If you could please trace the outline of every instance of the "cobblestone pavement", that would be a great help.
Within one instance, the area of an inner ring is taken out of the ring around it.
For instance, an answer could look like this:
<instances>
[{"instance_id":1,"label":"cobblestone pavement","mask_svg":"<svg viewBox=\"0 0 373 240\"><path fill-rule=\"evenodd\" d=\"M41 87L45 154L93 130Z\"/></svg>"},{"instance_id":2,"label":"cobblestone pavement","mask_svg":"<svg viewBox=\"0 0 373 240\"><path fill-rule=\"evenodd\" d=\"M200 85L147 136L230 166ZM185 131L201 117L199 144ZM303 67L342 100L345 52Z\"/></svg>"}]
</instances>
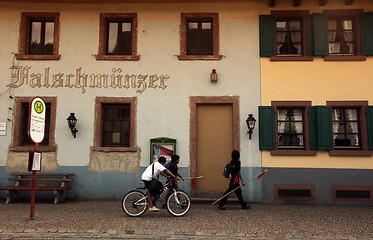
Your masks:
<instances>
[{"instance_id":1,"label":"cobblestone pavement","mask_svg":"<svg viewBox=\"0 0 373 240\"><path fill-rule=\"evenodd\" d=\"M226 211L219 211L216 206L206 203L192 203L191 209L185 217L173 217L164 209L157 213L147 212L142 216L137 218L127 217L122 210L120 201L69 201L61 204L43 203L37 202L35 206L35 219L30 221L30 203L0 204L0 239L15 239L19 240L48 239L62 240L69 239L182 239L260 239L264 240L283 239L337 239L360 240L373 240L373 206L340 206L318 205L288 205L254 204L250 210L241 210L238 205L231 203Z\"/></svg>"}]
</instances>

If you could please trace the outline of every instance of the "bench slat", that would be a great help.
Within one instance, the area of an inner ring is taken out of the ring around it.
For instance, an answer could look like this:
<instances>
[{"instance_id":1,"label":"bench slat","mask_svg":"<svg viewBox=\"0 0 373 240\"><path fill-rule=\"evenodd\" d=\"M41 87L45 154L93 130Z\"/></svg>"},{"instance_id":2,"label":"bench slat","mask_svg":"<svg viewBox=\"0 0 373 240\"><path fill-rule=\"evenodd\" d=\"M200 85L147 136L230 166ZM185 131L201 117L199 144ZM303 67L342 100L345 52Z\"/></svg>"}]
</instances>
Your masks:
<instances>
[{"instance_id":1,"label":"bench slat","mask_svg":"<svg viewBox=\"0 0 373 240\"><path fill-rule=\"evenodd\" d=\"M38 173L37 171L36 176L75 176L75 173ZM23 173L17 172L14 172L10 173L10 175L27 176L32 176L32 173L28 172L21 172Z\"/></svg>"},{"instance_id":2,"label":"bench slat","mask_svg":"<svg viewBox=\"0 0 373 240\"><path fill-rule=\"evenodd\" d=\"M62 178L36 178L36 181L39 182L45 181L46 182L54 181L59 182L71 182L75 180L71 178L64 178L66 179ZM9 181L32 181L32 178L8 178Z\"/></svg>"},{"instance_id":3,"label":"bench slat","mask_svg":"<svg viewBox=\"0 0 373 240\"><path fill-rule=\"evenodd\" d=\"M65 187L57 186L36 186L35 190L38 191L45 191L62 190L70 190L71 188L72 187L64 186ZM27 190L31 191L32 189L32 187L30 186L8 186L4 187L0 187L0 190Z\"/></svg>"}]
</instances>

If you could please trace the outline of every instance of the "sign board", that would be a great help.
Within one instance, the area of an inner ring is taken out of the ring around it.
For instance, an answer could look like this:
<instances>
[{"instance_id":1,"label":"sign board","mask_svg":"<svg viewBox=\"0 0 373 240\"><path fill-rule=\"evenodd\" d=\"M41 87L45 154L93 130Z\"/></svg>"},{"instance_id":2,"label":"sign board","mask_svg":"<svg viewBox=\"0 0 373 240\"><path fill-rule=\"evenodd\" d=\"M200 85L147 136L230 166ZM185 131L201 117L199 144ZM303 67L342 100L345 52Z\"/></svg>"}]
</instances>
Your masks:
<instances>
[{"instance_id":1,"label":"sign board","mask_svg":"<svg viewBox=\"0 0 373 240\"><path fill-rule=\"evenodd\" d=\"M35 143L40 143L43 141L44 137L45 125L46 107L45 103L42 98L38 97L36 97L31 100L30 106L29 127L29 136L31 141Z\"/></svg>"},{"instance_id":2,"label":"sign board","mask_svg":"<svg viewBox=\"0 0 373 240\"><path fill-rule=\"evenodd\" d=\"M32 151L34 152L29 152L29 158L28 167L28 171L41 171L41 163L42 153L38 151Z\"/></svg>"},{"instance_id":3,"label":"sign board","mask_svg":"<svg viewBox=\"0 0 373 240\"><path fill-rule=\"evenodd\" d=\"M160 137L158 138L150 139L150 163L157 162L158 158L162 156L165 157L168 162L171 161L171 156L175 154L176 154L176 139L169 138L165 137Z\"/></svg>"},{"instance_id":4,"label":"sign board","mask_svg":"<svg viewBox=\"0 0 373 240\"><path fill-rule=\"evenodd\" d=\"M6 122L0 122L0 136L5 136L6 134L6 126L7 126Z\"/></svg>"}]
</instances>

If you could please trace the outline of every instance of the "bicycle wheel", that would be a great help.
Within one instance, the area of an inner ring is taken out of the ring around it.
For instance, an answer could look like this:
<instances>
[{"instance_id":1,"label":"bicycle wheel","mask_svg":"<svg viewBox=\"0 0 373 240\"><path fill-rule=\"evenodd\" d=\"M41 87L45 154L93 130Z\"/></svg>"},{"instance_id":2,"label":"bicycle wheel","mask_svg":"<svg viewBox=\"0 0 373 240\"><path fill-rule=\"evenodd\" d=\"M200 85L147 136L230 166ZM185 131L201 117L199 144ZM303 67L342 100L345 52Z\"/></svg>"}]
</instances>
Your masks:
<instances>
[{"instance_id":1,"label":"bicycle wheel","mask_svg":"<svg viewBox=\"0 0 373 240\"><path fill-rule=\"evenodd\" d=\"M141 215L147 210L148 206L147 196L143 193L137 190L133 190L129 192L123 197L122 204L122 208L125 213L129 216L134 217L140 216Z\"/></svg>"},{"instance_id":2,"label":"bicycle wheel","mask_svg":"<svg viewBox=\"0 0 373 240\"><path fill-rule=\"evenodd\" d=\"M179 217L183 216L189 211L191 202L189 197L185 192L178 190L177 190L170 195L167 200L167 209L170 214L174 216Z\"/></svg>"}]
</instances>

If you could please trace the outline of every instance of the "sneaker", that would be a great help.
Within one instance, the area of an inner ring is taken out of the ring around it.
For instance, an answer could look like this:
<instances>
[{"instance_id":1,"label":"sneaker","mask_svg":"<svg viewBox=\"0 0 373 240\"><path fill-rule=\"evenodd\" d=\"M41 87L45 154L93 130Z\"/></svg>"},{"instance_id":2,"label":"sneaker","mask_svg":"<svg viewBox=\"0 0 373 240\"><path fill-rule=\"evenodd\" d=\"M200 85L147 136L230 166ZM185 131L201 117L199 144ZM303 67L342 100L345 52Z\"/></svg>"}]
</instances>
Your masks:
<instances>
[{"instance_id":1,"label":"sneaker","mask_svg":"<svg viewBox=\"0 0 373 240\"><path fill-rule=\"evenodd\" d=\"M218 209L221 210L226 210L228 209L224 206L219 206Z\"/></svg>"},{"instance_id":2,"label":"sneaker","mask_svg":"<svg viewBox=\"0 0 373 240\"><path fill-rule=\"evenodd\" d=\"M245 209L250 209L252 207L248 204L244 205L240 208Z\"/></svg>"},{"instance_id":3,"label":"sneaker","mask_svg":"<svg viewBox=\"0 0 373 240\"><path fill-rule=\"evenodd\" d=\"M149 208L149 212L150 211L158 212L160 210L154 206L151 208Z\"/></svg>"}]
</instances>

